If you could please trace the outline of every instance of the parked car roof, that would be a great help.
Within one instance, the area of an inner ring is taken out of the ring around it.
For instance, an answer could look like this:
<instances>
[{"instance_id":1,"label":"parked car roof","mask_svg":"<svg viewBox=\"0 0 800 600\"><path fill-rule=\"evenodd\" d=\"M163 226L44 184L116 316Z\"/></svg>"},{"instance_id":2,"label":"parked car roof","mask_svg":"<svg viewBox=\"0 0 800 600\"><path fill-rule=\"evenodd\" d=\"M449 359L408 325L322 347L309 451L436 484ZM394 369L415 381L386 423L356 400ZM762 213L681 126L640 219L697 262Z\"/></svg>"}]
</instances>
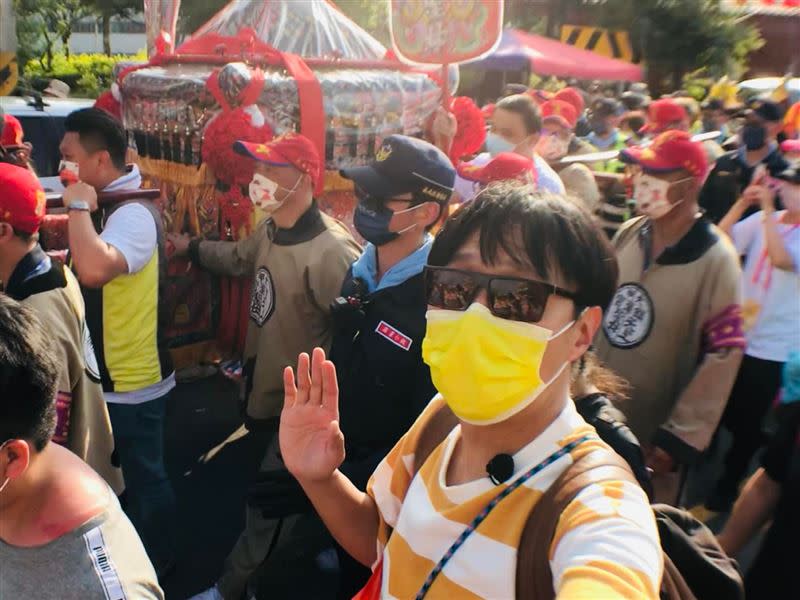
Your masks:
<instances>
[{"instance_id":1,"label":"parked car roof","mask_svg":"<svg viewBox=\"0 0 800 600\"><path fill-rule=\"evenodd\" d=\"M18 118L25 117L49 116L60 117L64 118L73 111L93 106L95 100L82 98L68 98L64 99L44 97L42 98L43 106L37 106L32 97L8 96L0 96L0 104L5 112Z\"/></svg>"},{"instance_id":2,"label":"parked car roof","mask_svg":"<svg viewBox=\"0 0 800 600\"><path fill-rule=\"evenodd\" d=\"M64 121L71 112L92 106L94 102L90 99L74 98L61 99L53 98L42 98L43 104L36 106L31 97L0 96L0 105L5 113L12 115L20 120L24 133L24 141L33 144L32 159L36 172L41 177L52 177L57 175L60 156L59 145L64 134Z\"/></svg>"}]
</instances>

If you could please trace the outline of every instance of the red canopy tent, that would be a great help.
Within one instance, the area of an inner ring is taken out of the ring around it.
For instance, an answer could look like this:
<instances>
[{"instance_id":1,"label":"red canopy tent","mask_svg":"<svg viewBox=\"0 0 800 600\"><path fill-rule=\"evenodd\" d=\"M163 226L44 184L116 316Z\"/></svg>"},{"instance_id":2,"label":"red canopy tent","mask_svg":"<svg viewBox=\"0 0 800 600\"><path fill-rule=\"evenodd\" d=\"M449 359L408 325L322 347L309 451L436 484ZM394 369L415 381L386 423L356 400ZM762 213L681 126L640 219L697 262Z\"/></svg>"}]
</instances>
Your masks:
<instances>
[{"instance_id":1,"label":"red canopy tent","mask_svg":"<svg viewBox=\"0 0 800 600\"><path fill-rule=\"evenodd\" d=\"M729 10L735 11L739 11L752 14L765 14L778 15L797 16L800 12L800 0L724 0L723 7Z\"/></svg>"},{"instance_id":2,"label":"red canopy tent","mask_svg":"<svg viewBox=\"0 0 800 600\"><path fill-rule=\"evenodd\" d=\"M470 64L470 66L483 69L504 70L529 69L538 75L620 81L641 81L643 77L641 66L620 60L607 58L595 53L574 47L556 40L514 29L505 29L500 44L494 52L481 60Z\"/></svg>"}]
</instances>

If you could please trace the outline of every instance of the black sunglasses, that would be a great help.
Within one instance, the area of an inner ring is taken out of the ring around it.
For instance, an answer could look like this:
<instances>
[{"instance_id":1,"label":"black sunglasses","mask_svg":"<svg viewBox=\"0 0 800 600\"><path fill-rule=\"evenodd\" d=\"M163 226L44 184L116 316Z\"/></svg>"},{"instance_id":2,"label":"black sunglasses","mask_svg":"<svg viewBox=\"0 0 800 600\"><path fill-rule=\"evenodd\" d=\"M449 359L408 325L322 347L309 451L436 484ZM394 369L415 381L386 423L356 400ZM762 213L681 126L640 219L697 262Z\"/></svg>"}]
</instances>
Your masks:
<instances>
[{"instance_id":1,"label":"black sunglasses","mask_svg":"<svg viewBox=\"0 0 800 600\"><path fill-rule=\"evenodd\" d=\"M555 294L576 301L577 295L552 284L531 279L508 277L501 277L443 267L425 266L424 273L427 304L440 309L459 311L465 311L473 302L480 290L485 289L488 295L490 312L494 315L504 319L532 323L539 322L542 318L549 296Z\"/></svg>"}]
</instances>

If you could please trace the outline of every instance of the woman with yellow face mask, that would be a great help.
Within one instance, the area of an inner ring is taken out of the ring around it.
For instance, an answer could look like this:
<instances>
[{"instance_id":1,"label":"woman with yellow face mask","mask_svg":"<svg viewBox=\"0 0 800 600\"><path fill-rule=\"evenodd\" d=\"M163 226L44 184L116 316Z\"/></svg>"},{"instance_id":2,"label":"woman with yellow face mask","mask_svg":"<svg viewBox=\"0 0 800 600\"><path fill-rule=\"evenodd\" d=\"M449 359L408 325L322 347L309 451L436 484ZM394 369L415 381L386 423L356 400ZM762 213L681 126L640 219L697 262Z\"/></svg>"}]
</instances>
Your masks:
<instances>
[{"instance_id":1,"label":"woman with yellow face mask","mask_svg":"<svg viewBox=\"0 0 800 600\"><path fill-rule=\"evenodd\" d=\"M433 245L426 270L428 325L421 349L439 393L376 470L365 494L357 490L338 469L344 457L344 441L338 424L338 392L334 367L320 349L299 357L296 373L288 367L284 378L286 397L280 427L282 457L339 543L357 559L373 568L373 577L359 598L515 598L518 553L547 553L554 598L657 598L663 566L654 519L645 494L632 477L584 485L562 514L549 548L519 548L522 532L544 492L575 461L608 448L579 415L569 395L571 363L579 360L591 343L616 286L617 264L606 238L578 203L525 186L502 184L488 188L447 221Z\"/></svg>"}]
</instances>

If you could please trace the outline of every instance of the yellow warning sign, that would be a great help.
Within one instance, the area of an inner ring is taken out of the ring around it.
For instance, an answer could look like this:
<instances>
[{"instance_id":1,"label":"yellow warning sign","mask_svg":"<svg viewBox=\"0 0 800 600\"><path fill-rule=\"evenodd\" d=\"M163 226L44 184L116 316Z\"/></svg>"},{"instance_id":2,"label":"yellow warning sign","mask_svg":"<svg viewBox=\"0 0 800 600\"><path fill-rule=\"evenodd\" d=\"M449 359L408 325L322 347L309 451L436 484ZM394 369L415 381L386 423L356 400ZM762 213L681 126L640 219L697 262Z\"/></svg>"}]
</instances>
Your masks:
<instances>
[{"instance_id":1,"label":"yellow warning sign","mask_svg":"<svg viewBox=\"0 0 800 600\"><path fill-rule=\"evenodd\" d=\"M628 32L600 28L571 25L562 25L560 38L562 42L597 53L603 56L624 60L630 62L639 62L640 58L632 46Z\"/></svg>"},{"instance_id":2,"label":"yellow warning sign","mask_svg":"<svg viewBox=\"0 0 800 600\"><path fill-rule=\"evenodd\" d=\"M12 52L0 52L0 96L10 95L17 86L18 78L18 68L16 54Z\"/></svg>"}]
</instances>

